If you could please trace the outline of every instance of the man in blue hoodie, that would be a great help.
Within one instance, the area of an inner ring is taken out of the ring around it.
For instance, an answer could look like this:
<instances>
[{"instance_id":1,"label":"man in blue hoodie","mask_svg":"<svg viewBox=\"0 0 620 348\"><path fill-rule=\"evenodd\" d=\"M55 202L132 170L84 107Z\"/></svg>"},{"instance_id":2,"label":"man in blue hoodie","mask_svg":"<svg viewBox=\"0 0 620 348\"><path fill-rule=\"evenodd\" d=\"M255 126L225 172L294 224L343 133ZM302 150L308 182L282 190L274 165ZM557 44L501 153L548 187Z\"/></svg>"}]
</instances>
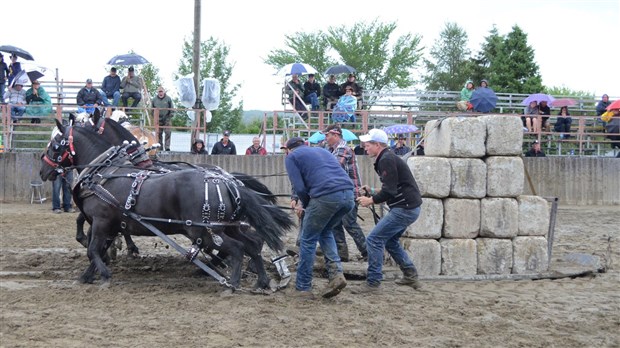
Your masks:
<instances>
[{"instance_id":1,"label":"man in blue hoodie","mask_svg":"<svg viewBox=\"0 0 620 348\"><path fill-rule=\"evenodd\" d=\"M312 298L312 276L317 240L325 256L329 282L322 294L323 298L329 298L337 295L346 285L340 258L338 254L333 234L334 228L341 222L343 217L354 207L354 185L335 157L325 149L305 146L303 138L295 137L287 142L286 147L289 152L285 161L288 176L301 203L296 206L296 212L300 215L304 211L300 241L300 260L297 268L296 289L295 297Z\"/></svg>"}]
</instances>

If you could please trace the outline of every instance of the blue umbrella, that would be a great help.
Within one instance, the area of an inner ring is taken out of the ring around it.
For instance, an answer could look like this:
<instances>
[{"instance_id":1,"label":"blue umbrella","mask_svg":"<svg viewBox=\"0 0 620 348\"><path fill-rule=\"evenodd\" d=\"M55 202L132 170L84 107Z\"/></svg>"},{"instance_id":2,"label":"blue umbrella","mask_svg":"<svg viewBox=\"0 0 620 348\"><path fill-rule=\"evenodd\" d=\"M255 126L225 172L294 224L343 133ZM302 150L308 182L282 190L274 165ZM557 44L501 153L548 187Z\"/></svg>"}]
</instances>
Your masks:
<instances>
[{"instance_id":1,"label":"blue umbrella","mask_svg":"<svg viewBox=\"0 0 620 348\"><path fill-rule=\"evenodd\" d=\"M386 134L392 134L409 133L413 133L418 131L418 128L414 125L401 124L398 124L389 126L383 128Z\"/></svg>"},{"instance_id":2,"label":"blue umbrella","mask_svg":"<svg viewBox=\"0 0 620 348\"><path fill-rule=\"evenodd\" d=\"M347 129L342 129L342 134L343 140L347 141L351 141L359 139L358 138L354 133ZM313 143L318 143L323 140L325 139L325 134L319 131L319 132L314 133L309 139L308 137L308 142Z\"/></svg>"},{"instance_id":3,"label":"blue umbrella","mask_svg":"<svg viewBox=\"0 0 620 348\"><path fill-rule=\"evenodd\" d=\"M304 63L292 63L286 65L279 70L277 74L283 76L293 75L316 74L316 69L309 65Z\"/></svg>"},{"instance_id":4,"label":"blue umbrella","mask_svg":"<svg viewBox=\"0 0 620 348\"><path fill-rule=\"evenodd\" d=\"M133 53L129 53L131 54L118 55L109 60L107 64L110 65L134 65L147 64L150 62L140 55Z\"/></svg>"},{"instance_id":5,"label":"blue umbrella","mask_svg":"<svg viewBox=\"0 0 620 348\"><path fill-rule=\"evenodd\" d=\"M475 111L485 113L492 111L495 107L497 103L498 98L494 91L490 88L477 88L472 94L470 101Z\"/></svg>"}]
</instances>

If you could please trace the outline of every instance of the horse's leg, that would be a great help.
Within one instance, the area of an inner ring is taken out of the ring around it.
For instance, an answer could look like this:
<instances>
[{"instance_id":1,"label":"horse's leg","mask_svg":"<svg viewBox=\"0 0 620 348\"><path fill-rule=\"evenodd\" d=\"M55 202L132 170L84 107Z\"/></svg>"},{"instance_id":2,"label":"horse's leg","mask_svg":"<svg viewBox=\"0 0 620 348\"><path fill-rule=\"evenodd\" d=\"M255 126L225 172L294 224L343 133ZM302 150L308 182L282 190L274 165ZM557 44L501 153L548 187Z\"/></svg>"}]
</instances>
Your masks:
<instances>
[{"instance_id":1,"label":"horse's leg","mask_svg":"<svg viewBox=\"0 0 620 348\"><path fill-rule=\"evenodd\" d=\"M254 286L255 289L265 289L269 287L270 279L265 269L261 254L263 244L262 240L253 234L246 234L237 228L233 229L227 229L226 232L230 237L242 242L244 253L250 257L250 262L248 265L248 269L256 273L258 278Z\"/></svg>"},{"instance_id":2,"label":"horse's leg","mask_svg":"<svg viewBox=\"0 0 620 348\"><path fill-rule=\"evenodd\" d=\"M84 232L84 225L86 221L85 217L81 212L76 219L77 230L76 233L76 240L85 247L87 248L88 246L88 241L87 237Z\"/></svg>"},{"instance_id":3,"label":"horse's leg","mask_svg":"<svg viewBox=\"0 0 620 348\"><path fill-rule=\"evenodd\" d=\"M234 239L225 234L220 234L220 237L222 237L223 242L218 249L230 256L231 280L230 278L232 289L239 289L240 285L242 269L243 257L243 244L237 240Z\"/></svg>"},{"instance_id":4,"label":"horse's leg","mask_svg":"<svg viewBox=\"0 0 620 348\"><path fill-rule=\"evenodd\" d=\"M80 281L87 283L92 283L94 280L96 271L98 270L104 282L108 282L111 276L111 274L104 262L102 258L106 251L107 243L107 239L105 235L106 232L109 228L108 224L103 223L94 219L91 227L90 242L88 246L88 256L91 263L80 278Z\"/></svg>"},{"instance_id":5,"label":"horse's leg","mask_svg":"<svg viewBox=\"0 0 620 348\"><path fill-rule=\"evenodd\" d=\"M131 257L138 257L139 255L139 250L138 248L133 241L129 233L125 231L122 232L122 233L126 243L127 249L127 255Z\"/></svg>"}]
</instances>

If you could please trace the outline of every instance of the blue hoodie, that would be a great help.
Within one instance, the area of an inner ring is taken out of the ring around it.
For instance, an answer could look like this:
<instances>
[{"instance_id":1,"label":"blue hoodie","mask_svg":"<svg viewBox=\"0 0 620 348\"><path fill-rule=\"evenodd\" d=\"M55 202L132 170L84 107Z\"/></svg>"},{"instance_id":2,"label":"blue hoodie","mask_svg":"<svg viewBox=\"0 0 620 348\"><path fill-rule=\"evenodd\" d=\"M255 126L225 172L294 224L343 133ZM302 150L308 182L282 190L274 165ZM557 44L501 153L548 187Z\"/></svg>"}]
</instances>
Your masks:
<instances>
[{"instance_id":1,"label":"blue hoodie","mask_svg":"<svg viewBox=\"0 0 620 348\"><path fill-rule=\"evenodd\" d=\"M285 163L289 178L295 192L305 208L311 198L320 197L327 194L344 190L353 190L354 186L351 180L338 161L332 154L323 148L311 147L300 145L286 157Z\"/></svg>"}]
</instances>

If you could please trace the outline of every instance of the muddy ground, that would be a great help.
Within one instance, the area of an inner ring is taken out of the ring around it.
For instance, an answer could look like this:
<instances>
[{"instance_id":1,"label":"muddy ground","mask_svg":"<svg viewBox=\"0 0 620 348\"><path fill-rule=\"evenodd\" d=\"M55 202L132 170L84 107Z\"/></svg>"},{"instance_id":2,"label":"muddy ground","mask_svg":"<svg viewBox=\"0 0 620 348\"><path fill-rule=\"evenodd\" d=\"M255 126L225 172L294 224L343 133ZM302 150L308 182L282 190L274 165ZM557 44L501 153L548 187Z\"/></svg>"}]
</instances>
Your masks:
<instances>
[{"instance_id":1,"label":"muddy ground","mask_svg":"<svg viewBox=\"0 0 620 348\"><path fill-rule=\"evenodd\" d=\"M346 290L333 299L308 301L290 297L288 289L268 295L254 295L243 291L228 296L219 285L153 237L135 238L142 255L137 260L121 254L112 265L113 279L109 286L79 284L76 280L87 265L85 250L74 239L74 213L52 214L50 203L41 205L19 204L0 204L0 347L70 347L101 346L164 347L195 346L222 347L238 346L259 347L360 347L364 346L495 347L618 347L620 343L620 250L618 227L620 207L560 207L551 269L564 271L591 266L587 257L574 257L575 253L595 255L610 268L608 272L591 277L553 280L450 281L442 280L425 281L423 291L415 291L385 281L381 294L355 295ZM314 290L317 296L327 281L316 277ZM352 280L348 286L360 285L360 280ZM580 259L581 265L570 261Z\"/></svg>"}]
</instances>

